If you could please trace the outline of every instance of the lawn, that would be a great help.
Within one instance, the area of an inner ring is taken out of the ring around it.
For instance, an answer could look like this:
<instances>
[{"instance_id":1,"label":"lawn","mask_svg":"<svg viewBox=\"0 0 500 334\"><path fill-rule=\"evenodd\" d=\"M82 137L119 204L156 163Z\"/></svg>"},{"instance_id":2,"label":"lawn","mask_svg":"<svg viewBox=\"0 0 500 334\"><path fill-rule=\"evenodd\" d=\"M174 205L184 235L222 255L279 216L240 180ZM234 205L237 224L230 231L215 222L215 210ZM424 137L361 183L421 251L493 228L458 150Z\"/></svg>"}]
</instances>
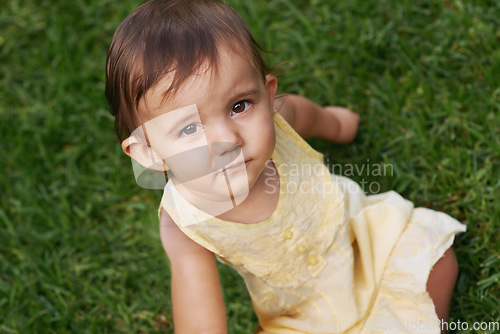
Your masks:
<instances>
[{"instance_id":1,"label":"lawn","mask_svg":"<svg viewBox=\"0 0 500 334\"><path fill-rule=\"evenodd\" d=\"M104 95L104 71L107 48L116 27L140 1L78 0L73 1L7 0L0 5L0 130L4 135L0 157L3 170L0 179L0 333L173 333L170 298L169 264L160 244L156 212L162 192L137 187L129 159L120 150ZM280 65L277 71L280 91L305 95L318 103L348 106L363 116L357 141L344 147L312 139L310 144L324 153L330 166L345 166L333 171L349 174L347 166L359 166L350 177L367 185L366 192L398 191L417 205L445 211L468 225L468 231L458 236L454 247L461 268L452 303L450 321L473 322L500 322L500 198L500 2L493 0L448 1L434 0L320 0L300 1L282 0L256 1L234 0L229 2L244 16L258 41L269 51L265 56L270 66ZM220 273L224 289L230 333L252 333L257 321L244 285L235 272L221 264ZM369 172L367 166L391 165L386 174Z\"/></svg>"}]
</instances>

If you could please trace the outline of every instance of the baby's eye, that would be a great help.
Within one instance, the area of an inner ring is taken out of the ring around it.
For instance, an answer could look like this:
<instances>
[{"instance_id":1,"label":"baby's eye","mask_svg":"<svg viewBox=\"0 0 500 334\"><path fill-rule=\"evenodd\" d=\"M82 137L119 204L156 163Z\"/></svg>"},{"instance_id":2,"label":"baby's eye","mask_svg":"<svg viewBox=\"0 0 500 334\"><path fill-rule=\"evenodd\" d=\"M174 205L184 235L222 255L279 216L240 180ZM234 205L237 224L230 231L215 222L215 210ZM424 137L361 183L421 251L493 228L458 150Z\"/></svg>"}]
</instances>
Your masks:
<instances>
[{"instance_id":1,"label":"baby's eye","mask_svg":"<svg viewBox=\"0 0 500 334\"><path fill-rule=\"evenodd\" d=\"M238 101L232 108L232 112L236 114L246 111L250 106L250 102L248 101Z\"/></svg>"},{"instance_id":2,"label":"baby's eye","mask_svg":"<svg viewBox=\"0 0 500 334\"><path fill-rule=\"evenodd\" d=\"M180 131L180 136L185 135L191 135L195 133L199 130L199 126L193 122L185 127Z\"/></svg>"}]
</instances>

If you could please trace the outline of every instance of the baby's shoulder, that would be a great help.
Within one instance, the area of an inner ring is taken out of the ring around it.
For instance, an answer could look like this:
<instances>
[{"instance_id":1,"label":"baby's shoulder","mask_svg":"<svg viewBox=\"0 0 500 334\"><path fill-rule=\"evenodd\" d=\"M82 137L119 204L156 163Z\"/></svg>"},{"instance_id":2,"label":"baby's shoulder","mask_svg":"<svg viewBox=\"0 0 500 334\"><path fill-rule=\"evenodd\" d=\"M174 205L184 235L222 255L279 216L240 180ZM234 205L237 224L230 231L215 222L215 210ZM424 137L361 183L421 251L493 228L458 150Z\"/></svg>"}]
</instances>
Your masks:
<instances>
[{"instance_id":1,"label":"baby's shoulder","mask_svg":"<svg viewBox=\"0 0 500 334\"><path fill-rule=\"evenodd\" d=\"M161 207L160 216L160 225L159 223L160 236L163 247L171 262L181 260L185 258L202 254L207 252L212 253L185 235L165 210Z\"/></svg>"}]
</instances>

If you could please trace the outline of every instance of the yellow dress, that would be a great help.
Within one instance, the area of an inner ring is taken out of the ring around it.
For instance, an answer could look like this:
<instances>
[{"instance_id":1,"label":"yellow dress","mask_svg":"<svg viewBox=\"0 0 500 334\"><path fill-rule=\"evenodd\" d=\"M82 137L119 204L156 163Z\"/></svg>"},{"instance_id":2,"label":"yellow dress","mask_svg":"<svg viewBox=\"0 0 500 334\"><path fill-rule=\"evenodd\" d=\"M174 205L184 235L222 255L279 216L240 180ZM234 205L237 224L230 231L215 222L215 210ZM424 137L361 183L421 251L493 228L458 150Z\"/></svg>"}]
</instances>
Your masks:
<instances>
[{"instance_id":1,"label":"yellow dress","mask_svg":"<svg viewBox=\"0 0 500 334\"><path fill-rule=\"evenodd\" d=\"M440 333L434 306L426 290L426 282L432 266L452 244L455 234L465 230L465 226L445 214L424 208L414 208L412 204L393 191L367 197L357 184L347 178L330 174L323 162L323 156L310 147L276 111L274 117L277 140L272 159L279 175L280 193L276 210L266 220L252 224L243 224L221 220L204 213L183 199L170 182L166 185L161 205L185 234L193 240L216 254L219 259L235 268L244 279L260 324L255 333L264 334L320 333L324 334L343 333Z\"/></svg>"}]
</instances>

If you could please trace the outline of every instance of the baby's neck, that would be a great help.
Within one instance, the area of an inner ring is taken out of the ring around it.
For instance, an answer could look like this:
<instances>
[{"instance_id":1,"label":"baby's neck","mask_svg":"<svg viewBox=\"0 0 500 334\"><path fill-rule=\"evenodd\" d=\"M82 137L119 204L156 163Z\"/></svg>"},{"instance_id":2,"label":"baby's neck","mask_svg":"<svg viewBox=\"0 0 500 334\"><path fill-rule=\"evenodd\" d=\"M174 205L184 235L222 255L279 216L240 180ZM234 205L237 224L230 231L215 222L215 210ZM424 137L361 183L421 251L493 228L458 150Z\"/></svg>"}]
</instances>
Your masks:
<instances>
[{"instance_id":1,"label":"baby's neck","mask_svg":"<svg viewBox=\"0 0 500 334\"><path fill-rule=\"evenodd\" d=\"M257 180L255 184L251 187L246 199L234 208L216 217L221 219L238 223L248 224L257 223L266 219L275 211L279 200L280 186L279 177L273 162L269 161Z\"/></svg>"}]
</instances>

